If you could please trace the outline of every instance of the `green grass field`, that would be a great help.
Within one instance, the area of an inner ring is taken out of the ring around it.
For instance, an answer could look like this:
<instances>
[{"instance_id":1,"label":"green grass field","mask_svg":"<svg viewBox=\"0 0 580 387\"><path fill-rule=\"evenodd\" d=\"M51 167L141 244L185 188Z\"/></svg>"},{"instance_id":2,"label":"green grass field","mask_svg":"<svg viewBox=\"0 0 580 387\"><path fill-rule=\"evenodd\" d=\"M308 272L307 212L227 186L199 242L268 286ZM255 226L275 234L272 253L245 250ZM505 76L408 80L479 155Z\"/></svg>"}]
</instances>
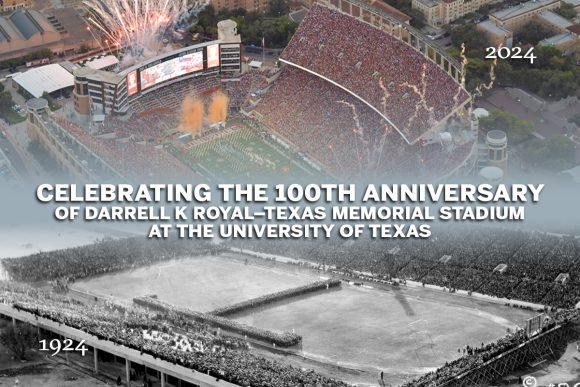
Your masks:
<instances>
[{"instance_id":1,"label":"green grass field","mask_svg":"<svg viewBox=\"0 0 580 387\"><path fill-rule=\"evenodd\" d=\"M288 177L297 178L313 176L319 173L303 162L294 158L280 146L276 145L265 139L252 129L248 128L243 128L234 132L223 135L218 138L196 145L188 150L186 156L189 162L199 169L201 173L225 179L246 178L265 178Z\"/></svg>"}]
</instances>

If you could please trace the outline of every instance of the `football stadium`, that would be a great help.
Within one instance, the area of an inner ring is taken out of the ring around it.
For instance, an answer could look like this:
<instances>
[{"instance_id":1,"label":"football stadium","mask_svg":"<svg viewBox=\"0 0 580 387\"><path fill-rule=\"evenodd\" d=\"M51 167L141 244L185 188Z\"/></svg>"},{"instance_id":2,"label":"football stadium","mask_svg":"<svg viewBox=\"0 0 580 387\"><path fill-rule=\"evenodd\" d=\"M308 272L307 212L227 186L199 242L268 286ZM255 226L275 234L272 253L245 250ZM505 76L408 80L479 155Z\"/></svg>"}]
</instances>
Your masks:
<instances>
[{"instance_id":1,"label":"football stadium","mask_svg":"<svg viewBox=\"0 0 580 387\"><path fill-rule=\"evenodd\" d=\"M580 239L576 236L470 224L470 228L438 224L442 232L431 238L256 240L217 240L149 239L127 230L99 229L93 228L22 230L12 225L0 235L0 331L37 342L69 339L68 349L34 358L39 364L66 367L78 377L42 379L38 370L0 352L0 362L11 362L18 370L0 377L0 384L63 386L69 385L298 387L357 386L447 387L543 385L580 382ZM414 28L365 0L323 0L313 3L273 66L263 69L249 68L235 20L218 21L216 38L174 46L152 36L185 9L187 1L159 1L164 17L129 27L109 21L110 14L134 11L101 8L95 1L90 21L108 43L118 48L119 60L106 68L75 66L71 100L53 112L46 97L27 100L27 133L53 157L63 175L78 182L209 181L320 181L326 179L376 179L387 182L406 177L442 181L478 174L483 155L506 161L506 133L492 129L483 142L477 115L472 113L473 96L465 89L465 66ZM10 343L2 339L1 350Z\"/></svg>"},{"instance_id":2,"label":"football stadium","mask_svg":"<svg viewBox=\"0 0 580 387\"><path fill-rule=\"evenodd\" d=\"M95 235L96 241L87 243L88 232L84 231L77 247L70 239L65 247L57 247L63 230L37 233L54 248L31 254L8 247L12 257L0 260L2 271L0 315L17 326L32 326L42 338L66 337L86 345L87 354L67 353L65 363L106 380L131 385L148 382L168 386L330 386L353 385L432 386L521 385L518 380L531 373L548 381L557 376L570 383L575 382L578 368L574 360L580 320L579 244L576 238L492 228L453 230L434 240L349 241L225 241L220 244L181 240L147 241L141 236L126 237Z\"/></svg>"},{"instance_id":3,"label":"football stadium","mask_svg":"<svg viewBox=\"0 0 580 387\"><path fill-rule=\"evenodd\" d=\"M341 0L314 5L280 56L277 67L264 70L248 70L242 61L240 37L232 20L218 22L218 39L181 48L161 50L154 57L136 57L126 54L116 71L80 67L74 71L73 104L53 114L46 114L47 106L35 98L28 103L30 129L56 157L63 170L77 178L88 180L105 174L113 178L158 177L173 178L182 176L215 179L242 177L286 176L293 178L308 176L348 177L364 175L379 177L410 176L440 179L472 173L477 159L478 123L470 114L471 98L464 87L463 66L407 24L403 25L386 12L362 2ZM320 35L319 28L334 32Z\"/></svg>"}]
</instances>

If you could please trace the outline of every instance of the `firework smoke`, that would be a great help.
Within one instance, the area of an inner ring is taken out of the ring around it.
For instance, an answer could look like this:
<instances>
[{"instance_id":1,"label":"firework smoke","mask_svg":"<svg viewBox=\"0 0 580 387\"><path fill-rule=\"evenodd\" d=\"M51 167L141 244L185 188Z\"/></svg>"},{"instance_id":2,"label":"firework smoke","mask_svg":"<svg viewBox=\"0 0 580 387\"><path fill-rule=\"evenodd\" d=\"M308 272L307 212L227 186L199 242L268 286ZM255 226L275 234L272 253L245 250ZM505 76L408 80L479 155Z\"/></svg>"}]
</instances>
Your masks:
<instances>
[{"instance_id":1,"label":"firework smoke","mask_svg":"<svg viewBox=\"0 0 580 387\"><path fill-rule=\"evenodd\" d=\"M410 130L413 123L418 117L421 107L422 107L429 112L429 118L428 123L431 124L435 121L433 117L434 111L434 107L428 105L426 98L427 83L426 76L427 65L423 63L421 78L421 89L416 85L405 82L401 85L411 89L419 98L419 102L415 106L415 111L413 115L409 120L406 129Z\"/></svg>"},{"instance_id":2,"label":"firework smoke","mask_svg":"<svg viewBox=\"0 0 580 387\"><path fill-rule=\"evenodd\" d=\"M456 92L453 97L454 104L452 110L453 112L458 108L460 103L459 99L465 86L466 74L466 68L469 63L468 59L465 54L466 48L465 44L463 42L461 45L460 59L461 57L461 77L460 84L458 87Z\"/></svg>"},{"instance_id":3,"label":"firework smoke","mask_svg":"<svg viewBox=\"0 0 580 387\"><path fill-rule=\"evenodd\" d=\"M207 119L211 124L215 123L225 121L227 117L228 105L228 98L224 93L218 92L213 94L211 102L208 109Z\"/></svg>"},{"instance_id":4,"label":"firework smoke","mask_svg":"<svg viewBox=\"0 0 580 387\"><path fill-rule=\"evenodd\" d=\"M181 120L180 131L193 134L191 136L195 136L203 124L204 114L204 108L203 103L199 100L190 96L185 98L182 104L182 113Z\"/></svg>"},{"instance_id":5,"label":"firework smoke","mask_svg":"<svg viewBox=\"0 0 580 387\"><path fill-rule=\"evenodd\" d=\"M474 97L473 95L472 104L474 99L483 95L483 90L490 90L493 86L495 82L496 77L495 70L497 66L497 55L490 67L489 75L490 79L488 83L483 83L477 86L474 92ZM504 44L500 44L498 48L498 50L502 48Z\"/></svg>"},{"instance_id":6,"label":"firework smoke","mask_svg":"<svg viewBox=\"0 0 580 387\"><path fill-rule=\"evenodd\" d=\"M116 46L126 51L134 57L144 57L156 54L160 50L163 35L167 30L175 25L179 18L187 9L187 0L84 0L83 2L89 13L89 23L104 35L107 46Z\"/></svg>"}]
</instances>

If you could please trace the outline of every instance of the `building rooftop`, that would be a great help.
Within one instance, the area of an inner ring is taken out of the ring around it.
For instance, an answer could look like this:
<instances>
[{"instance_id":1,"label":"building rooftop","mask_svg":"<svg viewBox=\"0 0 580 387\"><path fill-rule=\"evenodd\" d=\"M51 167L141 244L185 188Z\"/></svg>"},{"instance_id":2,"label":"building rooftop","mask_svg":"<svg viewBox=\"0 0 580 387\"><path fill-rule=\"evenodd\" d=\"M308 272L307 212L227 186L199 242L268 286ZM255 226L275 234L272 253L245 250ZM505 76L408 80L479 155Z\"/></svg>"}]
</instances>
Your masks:
<instances>
[{"instance_id":1,"label":"building rooftop","mask_svg":"<svg viewBox=\"0 0 580 387\"><path fill-rule=\"evenodd\" d=\"M520 16L524 14L551 4L559 2L561 0L533 0L517 5L517 6L505 8L499 11L494 12L489 15L501 21L508 20L512 18Z\"/></svg>"},{"instance_id":2,"label":"building rooftop","mask_svg":"<svg viewBox=\"0 0 580 387\"><path fill-rule=\"evenodd\" d=\"M538 43L539 45L546 46L558 46L569 42L573 42L576 38L569 32L565 33L563 33L544 39Z\"/></svg>"},{"instance_id":3,"label":"building rooftop","mask_svg":"<svg viewBox=\"0 0 580 387\"><path fill-rule=\"evenodd\" d=\"M492 140L501 141L505 140L506 136L506 134L504 131L498 130L491 130L487 133L487 137Z\"/></svg>"},{"instance_id":4,"label":"building rooftop","mask_svg":"<svg viewBox=\"0 0 580 387\"><path fill-rule=\"evenodd\" d=\"M567 30L571 32L576 35L579 35L580 37L580 24L574 24L574 25L567 27Z\"/></svg>"},{"instance_id":5,"label":"building rooftop","mask_svg":"<svg viewBox=\"0 0 580 387\"><path fill-rule=\"evenodd\" d=\"M441 0L416 0L420 3L427 7L434 7L440 4L441 2Z\"/></svg>"},{"instance_id":6,"label":"building rooftop","mask_svg":"<svg viewBox=\"0 0 580 387\"><path fill-rule=\"evenodd\" d=\"M409 22L412 18L399 10L388 4L382 0L363 0L367 3L372 7L381 10L396 19L404 23Z\"/></svg>"},{"instance_id":7,"label":"building rooftop","mask_svg":"<svg viewBox=\"0 0 580 387\"><path fill-rule=\"evenodd\" d=\"M112 84L119 84L124 77L120 75L113 72L100 70L89 67L82 67L74 70L74 76L79 77L84 77L93 80L107 83Z\"/></svg>"},{"instance_id":8,"label":"building rooftop","mask_svg":"<svg viewBox=\"0 0 580 387\"><path fill-rule=\"evenodd\" d=\"M28 40L38 34L41 35L48 31L54 32L54 29L42 14L35 10L25 10L21 9L14 12L6 17L0 17L0 42L8 42L14 40Z\"/></svg>"},{"instance_id":9,"label":"building rooftop","mask_svg":"<svg viewBox=\"0 0 580 387\"><path fill-rule=\"evenodd\" d=\"M95 58L90 60L85 63L85 66L98 70L112 66L113 66L119 63L119 59L113 55L108 55L103 57Z\"/></svg>"},{"instance_id":10,"label":"building rooftop","mask_svg":"<svg viewBox=\"0 0 580 387\"><path fill-rule=\"evenodd\" d=\"M18 85L24 89L34 97L38 98L42 96L44 92L51 93L74 85L74 76L58 64L50 64L44 66L38 67L16 75L13 79Z\"/></svg>"},{"instance_id":11,"label":"building rooftop","mask_svg":"<svg viewBox=\"0 0 580 387\"><path fill-rule=\"evenodd\" d=\"M511 31L503 27L488 19L477 24L477 27L491 33L495 35L504 36L509 36L511 33Z\"/></svg>"},{"instance_id":12,"label":"building rooftop","mask_svg":"<svg viewBox=\"0 0 580 387\"><path fill-rule=\"evenodd\" d=\"M546 22L561 29L565 29L573 25L574 24L567 19L553 12L549 11L543 11L538 14L539 18L543 19Z\"/></svg>"}]
</instances>

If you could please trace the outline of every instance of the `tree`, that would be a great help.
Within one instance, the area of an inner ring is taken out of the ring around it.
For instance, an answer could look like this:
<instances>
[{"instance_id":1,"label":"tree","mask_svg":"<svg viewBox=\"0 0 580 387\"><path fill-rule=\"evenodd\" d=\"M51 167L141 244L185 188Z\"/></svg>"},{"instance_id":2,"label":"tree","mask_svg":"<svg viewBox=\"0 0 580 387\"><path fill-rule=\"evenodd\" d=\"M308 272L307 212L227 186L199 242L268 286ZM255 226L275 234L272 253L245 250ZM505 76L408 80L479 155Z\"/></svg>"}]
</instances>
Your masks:
<instances>
[{"instance_id":1,"label":"tree","mask_svg":"<svg viewBox=\"0 0 580 387\"><path fill-rule=\"evenodd\" d=\"M483 58L483 50L490 45L486 35L476 30L475 24L466 24L457 27L451 30L451 42L456 48L460 49L462 44L464 44L467 52L467 56Z\"/></svg>"},{"instance_id":2,"label":"tree","mask_svg":"<svg viewBox=\"0 0 580 387\"><path fill-rule=\"evenodd\" d=\"M4 91L0 93L0 115L5 116L12 111L12 108L14 104L11 94L7 91Z\"/></svg>"},{"instance_id":3,"label":"tree","mask_svg":"<svg viewBox=\"0 0 580 387\"><path fill-rule=\"evenodd\" d=\"M204 29L208 27L212 27L216 26L218 21L216 15L215 9L212 4L208 4L198 15L198 20L197 24L203 27Z\"/></svg>"},{"instance_id":4,"label":"tree","mask_svg":"<svg viewBox=\"0 0 580 387\"><path fill-rule=\"evenodd\" d=\"M268 10L267 11L267 15L273 17L280 17L288 14L289 12L289 8L288 4L286 0L269 0Z\"/></svg>"},{"instance_id":5,"label":"tree","mask_svg":"<svg viewBox=\"0 0 580 387\"><path fill-rule=\"evenodd\" d=\"M550 71L545 81L540 86L538 93L541 96L549 99L558 100L574 94L578 91L578 81L572 71L567 72L557 71Z\"/></svg>"},{"instance_id":6,"label":"tree","mask_svg":"<svg viewBox=\"0 0 580 387\"><path fill-rule=\"evenodd\" d=\"M61 107L59 103L48 93L43 91L42 98L46 99L49 105L51 111L53 111L57 110Z\"/></svg>"},{"instance_id":7,"label":"tree","mask_svg":"<svg viewBox=\"0 0 580 387\"><path fill-rule=\"evenodd\" d=\"M566 3L562 3L562 5L558 8L554 10L554 12L567 19L571 21L573 21L577 15L577 13L574 7L574 5Z\"/></svg>"},{"instance_id":8,"label":"tree","mask_svg":"<svg viewBox=\"0 0 580 387\"><path fill-rule=\"evenodd\" d=\"M532 167L545 169L553 171L560 171L569 167L574 158L575 150L574 143L564 135L558 135L549 139L543 140L535 139L526 144L523 156L524 160Z\"/></svg>"},{"instance_id":9,"label":"tree","mask_svg":"<svg viewBox=\"0 0 580 387\"><path fill-rule=\"evenodd\" d=\"M529 138L534 129L533 124L529 121L519 119L517 116L499 109L493 109L488 117L481 118L480 125L487 130L501 130L506 132L508 137L508 141L515 144L520 143Z\"/></svg>"},{"instance_id":10,"label":"tree","mask_svg":"<svg viewBox=\"0 0 580 387\"><path fill-rule=\"evenodd\" d=\"M552 35L553 30L536 21L532 20L523 26L520 31L517 35L517 40L522 44L526 44L537 45L539 41L540 41Z\"/></svg>"},{"instance_id":11,"label":"tree","mask_svg":"<svg viewBox=\"0 0 580 387\"><path fill-rule=\"evenodd\" d=\"M418 10L414 9L409 9L411 10L406 11L406 14L412 18L410 22L412 26L418 29L420 29L424 27L426 23L423 13Z\"/></svg>"},{"instance_id":12,"label":"tree","mask_svg":"<svg viewBox=\"0 0 580 387\"><path fill-rule=\"evenodd\" d=\"M31 349L37 347L38 343L38 339L36 330L28 324L18 324L14 325L7 323L2 327L0 327L0 342L10 350L16 359L24 360Z\"/></svg>"}]
</instances>

